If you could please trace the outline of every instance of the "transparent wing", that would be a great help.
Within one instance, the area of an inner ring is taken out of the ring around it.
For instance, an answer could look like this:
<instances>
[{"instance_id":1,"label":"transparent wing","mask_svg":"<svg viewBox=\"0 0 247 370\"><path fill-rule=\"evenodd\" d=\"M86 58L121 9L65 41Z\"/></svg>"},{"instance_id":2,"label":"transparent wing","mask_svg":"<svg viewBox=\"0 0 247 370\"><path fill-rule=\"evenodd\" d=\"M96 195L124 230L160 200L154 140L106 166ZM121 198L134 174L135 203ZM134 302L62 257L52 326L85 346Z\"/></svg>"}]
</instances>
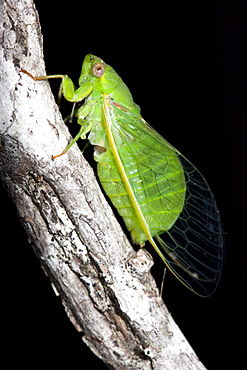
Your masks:
<instances>
[{"instance_id":1,"label":"transparent wing","mask_svg":"<svg viewBox=\"0 0 247 370\"><path fill-rule=\"evenodd\" d=\"M179 217L173 226L166 232L156 238L161 254L165 252L164 257L169 267L176 276L190 289L202 296L208 296L212 294L217 287L220 278L223 261L223 248L224 242L222 225L218 209L213 195L206 181L199 171L189 162L183 156L179 155L180 160L183 166L186 180L186 195L183 209Z\"/></svg>"},{"instance_id":2,"label":"transparent wing","mask_svg":"<svg viewBox=\"0 0 247 370\"><path fill-rule=\"evenodd\" d=\"M159 156L162 151L162 145L164 149L164 153L167 153L167 148L176 154L183 167L186 185L185 199L182 211L177 219L170 229L158 236L153 235L162 258L168 267L183 284L196 293L202 296L207 296L213 293L216 288L220 278L223 260L223 231L219 213L215 199L205 179L197 169L147 123L138 116L134 116L116 106L112 105L118 118L117 123L113 129L116 136L121 135L123 141L128 137L129 153L133 152L133 149L139 141L140 147L140 152L135 148L135 155L138 161L144 157L144 153L149 153L153 156L154 148L159 147ZM156 167L153 164L152 158L150 158L150 167L154 172ZM145 162L146 167L149 162Z\"/></svg>"}]
</instances>

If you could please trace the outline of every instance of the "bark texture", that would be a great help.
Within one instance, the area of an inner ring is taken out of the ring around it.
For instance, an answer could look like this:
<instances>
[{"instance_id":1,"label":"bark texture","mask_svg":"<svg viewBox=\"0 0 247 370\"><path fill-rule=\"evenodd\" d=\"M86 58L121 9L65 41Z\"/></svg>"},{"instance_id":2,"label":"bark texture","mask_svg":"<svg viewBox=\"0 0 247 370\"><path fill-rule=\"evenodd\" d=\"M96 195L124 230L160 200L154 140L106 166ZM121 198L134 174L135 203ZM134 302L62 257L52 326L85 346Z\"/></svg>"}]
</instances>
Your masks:
<instances>
[{"instance_id":1,"label":"bark texture","mask_svg":"<svg viewBox=\"0 0 247 370\"><path fill-rule=\"evenodd\" d=\"M20 71L21 67L36 75L45 74L40 26L37 12L31 0L9 0L1 1L0 18L1 35L0 134L0 168L2 180L16 206L17 212L43 268L61 299L68 315L77 330L81 331L83 340L111 369L185 369L192 370L205 369L177 326L160 298L154 281L149 271L152 263L150 256L143 250L135 253L115 219L111 209L104 198L96 181L93 172L84 159L76 145L65 155L53 162L51 156L62 151L70 139L67 129L62 120L47 81L36 82Z\"/></svg>"}]
</instances>

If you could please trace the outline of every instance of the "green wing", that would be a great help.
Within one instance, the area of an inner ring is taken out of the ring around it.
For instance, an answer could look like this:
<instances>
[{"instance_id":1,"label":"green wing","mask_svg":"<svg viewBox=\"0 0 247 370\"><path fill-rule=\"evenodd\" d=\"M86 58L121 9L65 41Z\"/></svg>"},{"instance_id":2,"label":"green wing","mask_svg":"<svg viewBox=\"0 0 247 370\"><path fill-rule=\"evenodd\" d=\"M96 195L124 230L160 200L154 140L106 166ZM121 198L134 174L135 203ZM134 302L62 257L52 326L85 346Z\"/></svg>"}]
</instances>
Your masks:
<instances>
[{"instance_id":1,"label":"green wing","mask_svg":"<svg viewBox=\"0 0 247 370\"><path fill-rule=\"evenodd\" d=\"M109 147L99 160L98 169L99 178L107 194L122 217L131 233L133 241L142 245L149 240L168 267L183 284L196 293L203 296L208 296L216 289L221 273L223 249L223 235L219 213L214 198L206 181L197 169L140 117L121 107L113 101L105 105L105 119L108 132Z\"/></svg>"}]
</instances>

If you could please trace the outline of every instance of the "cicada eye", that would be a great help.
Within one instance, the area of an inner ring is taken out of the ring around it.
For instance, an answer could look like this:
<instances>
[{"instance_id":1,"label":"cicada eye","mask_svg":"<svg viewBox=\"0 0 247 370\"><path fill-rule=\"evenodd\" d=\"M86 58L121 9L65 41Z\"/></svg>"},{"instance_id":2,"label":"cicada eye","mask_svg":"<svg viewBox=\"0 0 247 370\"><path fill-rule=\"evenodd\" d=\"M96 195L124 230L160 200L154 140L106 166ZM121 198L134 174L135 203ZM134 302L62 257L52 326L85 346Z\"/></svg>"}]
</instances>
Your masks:
<instances>
[{"instance_id":1,"label":"cicada eye","mask_svg":"<svg viewBox=\"0 0 247 370\"><path fill-rule=\"evenodd\" d=\"M99 62L97 62L97 64L96 62L92 68L92 73L95 75L93 76L99 77L103 76L104 72L105 72L105 68L103 64Z\"/></svg>"}]
</instances>

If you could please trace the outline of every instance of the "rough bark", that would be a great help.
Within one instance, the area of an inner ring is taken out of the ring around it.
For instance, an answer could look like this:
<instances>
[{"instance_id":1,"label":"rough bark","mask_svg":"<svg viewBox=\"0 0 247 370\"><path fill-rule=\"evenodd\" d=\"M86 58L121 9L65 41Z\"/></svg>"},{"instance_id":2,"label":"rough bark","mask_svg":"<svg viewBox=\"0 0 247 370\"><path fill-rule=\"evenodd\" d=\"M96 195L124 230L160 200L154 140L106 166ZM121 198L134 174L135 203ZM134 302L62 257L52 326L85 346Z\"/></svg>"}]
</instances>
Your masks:
<instances>
[{"instance_id":1,"label":"rough bark","mask_svg":"<svg viewBox=\"0 0 247 370\"><path fill-rule=\"evenodd\" d=\"M83 340L97 356L114 369L205 369L168 312L160 297L154 281L149 271L152 262L148 254L143 250L135 253L115 219L111 209L104 198L96 181L93 173L75 144L67 154L52 162L51 156L62 151L70 139L67 129L62 120L47 81L37 83L19 70L23 67L35 75L45 74L42 46L42 39L37 12L32 0L10 0L1 2L1 35L0 136L1 140L0 161L1 178L16 206L17 212L43 268L61 298L70 319L76 328L83 333Z\"/></svg>"}]
</instances>

